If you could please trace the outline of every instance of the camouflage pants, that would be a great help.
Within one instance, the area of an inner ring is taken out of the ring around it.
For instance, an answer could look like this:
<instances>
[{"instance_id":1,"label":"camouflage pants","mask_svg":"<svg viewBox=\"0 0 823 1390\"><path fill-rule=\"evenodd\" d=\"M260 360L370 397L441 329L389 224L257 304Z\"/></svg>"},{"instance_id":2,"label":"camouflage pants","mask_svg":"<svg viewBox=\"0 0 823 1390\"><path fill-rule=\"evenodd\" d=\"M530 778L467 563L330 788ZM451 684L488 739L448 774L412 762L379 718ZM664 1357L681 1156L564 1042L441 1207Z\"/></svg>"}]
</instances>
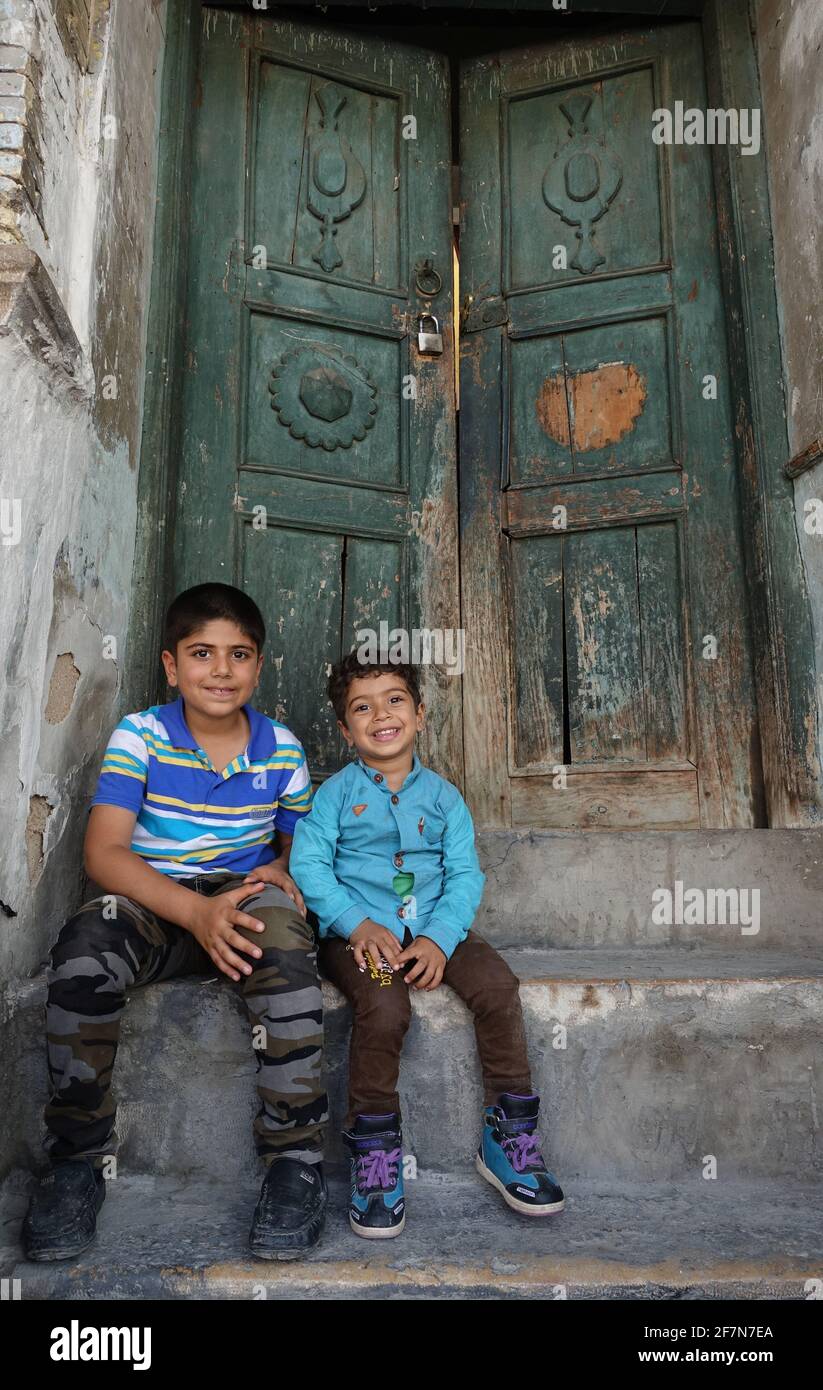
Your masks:
<instances>
[{"instance_id":1,"label":"camouflage pants","mask_svg":"<svg viewBox=\"0 0 823 1390\"><path fill-rule=\"evenodd\" d=\"M161 918L126 897L111 897L90 900L66 922L51 953L46 1011L48 1065L52 1092L44 1113L51 1161L87 1156L98 1166L117 1150L116 1109L111 1083L127 992L132 988L183 975L219 973L211 959L190 932ZM256 1150L265 1163L285 1154L316 1163L322 1156L322 1126L328 1118L322 1075L323 1016L314 933L285 893L271 884L242 905L266 925L265 933L236 928L264 951L260 958L246 957L254 970L231 987L243 995L252 1029L260 1107L253 1125ZM241 885L243 875L200 876L181 880L194 891L210 894Z\"/></svg>"}]
</instances>

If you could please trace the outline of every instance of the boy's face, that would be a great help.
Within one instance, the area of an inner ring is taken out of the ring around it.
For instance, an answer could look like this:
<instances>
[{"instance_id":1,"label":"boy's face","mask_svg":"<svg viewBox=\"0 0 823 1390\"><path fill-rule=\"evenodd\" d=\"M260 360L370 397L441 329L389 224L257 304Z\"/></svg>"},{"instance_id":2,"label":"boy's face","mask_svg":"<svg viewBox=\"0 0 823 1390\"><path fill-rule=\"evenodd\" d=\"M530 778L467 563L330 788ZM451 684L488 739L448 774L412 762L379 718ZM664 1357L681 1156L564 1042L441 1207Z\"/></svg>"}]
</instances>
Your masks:
<instances>
[{"instance_id":1,"label":"boy's face","mask_svg":"<svg viewBox=\"0 0 823 1390\"><path fill-rule=\"evenodd\" d=\"M401 760L412 751L416 734L423 729L425 710L422 702L416 709L411 695L402 678L391 673L382 672L353 679L347 691L345 721L338 721L338 726L346 741L365 761Z\"/></svg>"},{"instance_id":2,"label":"boy's face","mask_svg":"<svg viewBox=\"0 0 823 1390\"><path fill-rule=\"evenodd\" d=\"M189 711L195 711L210 718L223 718L233 714L249 701L258 682L263 660L254 641L232 622L220 619L210 621L179 642L175 653L166 650L161 655L169 684L179 689Z\"/></svg>"}]
</instances>

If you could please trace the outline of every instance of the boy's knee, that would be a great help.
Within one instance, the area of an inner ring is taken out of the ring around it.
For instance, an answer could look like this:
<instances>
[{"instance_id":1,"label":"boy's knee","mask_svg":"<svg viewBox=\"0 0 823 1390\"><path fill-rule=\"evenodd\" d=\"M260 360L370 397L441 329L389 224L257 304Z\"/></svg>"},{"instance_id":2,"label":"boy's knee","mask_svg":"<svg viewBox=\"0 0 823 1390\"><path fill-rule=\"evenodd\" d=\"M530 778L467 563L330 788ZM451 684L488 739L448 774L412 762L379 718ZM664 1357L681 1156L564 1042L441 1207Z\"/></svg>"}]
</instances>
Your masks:
<instances>
[{"instance_id":1,"label":"boy's knee","mask_svg":"<svg viewBox=\"0 0 823 1390\"><path fill-rule=\"evenodd\" d=\"M284 905L263 903L257 898L253 906L244 904L241 909L264 924L264 932L259 932L240 927L239 932L253 942L265 952L297 952L303 955L316 952L316 943L313 931L286 895L282 894Z\"/></svg>"},{"instance_id":2,"label":"boy's knee","mask_svg":"<svg viewBox=\"0 0 823 1390\"><path fill-rule=\"evenodd\" d=\"M80 973L92 973L97 964L109 975L116 964L122 965L126 974L131 974L137 965L142 938L136 928L133 917L134 906L128 898L112 895L90 901L66 921L50 953L49 977L55 978L64 975L70 967L84 963Z\"/></svg>"},{"instance_id":3,"label":"boy's knee","mask_svg":"<svg viewBox=\"0 0 823 1390\"><path fill-rule=\"evenodd\" d=\"M357 1023L384 1034L405 1035L411 1019L411 1004L409 988L400 977L394 979L390 985L382 986L375 982L373 988L359 992L354 1003L355 1018Z\"/></svg>"},{"instance_id":4,"label":"boy's knee","mask_svg":"<svg viewBox=\"0 0 823 1390\"><path fill-rule=\"evenodd\" d=\"M311 989L321 1001L320 984L316 961L316 943L312 930L290 901L288 908L276 906L254 908L253 915L264 923L264 932L258 932L242 927L237 928L238 932L263 952L259 957L249 955L247 959L253 968L251 975L242 977L240 987L248 999L259 996L270 997L286 989L290 991Z\"/></svg>"},{"instance_id":5,"label":"boy's knee","mask_svg":"<svg viewBox=\"0 0 823 1390\"><path fill-rule=\"evenodd\" d=\"M486 1013L520 1007L520 980L502 958L498 956L493 960L489 961L481 979L477 981L469 1002L474 1011Z\"/></svg>"},{"instance_id":6,"label":"boy's knee","mask_svg":"<svg viewBox=\"0 0 823 1390\"><path fill-rule=\"evenodd\" d=\"M286 894L284 890L273 884L266 884L260 891L241 901L240 910L251 915L258 915L258 909L271 907L276 908L282 908L296 912L296 907L292 899Z\"/></svg>"}]
</instances>

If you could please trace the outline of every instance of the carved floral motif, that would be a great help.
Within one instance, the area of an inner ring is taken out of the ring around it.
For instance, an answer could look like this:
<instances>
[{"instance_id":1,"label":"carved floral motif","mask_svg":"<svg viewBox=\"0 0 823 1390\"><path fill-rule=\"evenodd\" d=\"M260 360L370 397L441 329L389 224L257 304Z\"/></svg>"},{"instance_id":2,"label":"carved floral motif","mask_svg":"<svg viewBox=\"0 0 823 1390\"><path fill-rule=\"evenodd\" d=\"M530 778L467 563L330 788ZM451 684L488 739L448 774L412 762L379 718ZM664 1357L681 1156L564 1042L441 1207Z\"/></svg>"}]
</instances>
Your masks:
<instances>
[{"instance_id":1,"label":"carved floral motif","mask_svg":"<svg viewBox=\"0 0 823 1390\"><path fill-rule=\"evenodd\" d=\"M304 441L308 447L325 449L348 448L356 441L364 439L368 430L372 428L377 411L376 388L367 372L358 363L355 357L319 344L286 351L272 369L269 384L272 408L293 437Z\"/></svg>"}]
</instances>

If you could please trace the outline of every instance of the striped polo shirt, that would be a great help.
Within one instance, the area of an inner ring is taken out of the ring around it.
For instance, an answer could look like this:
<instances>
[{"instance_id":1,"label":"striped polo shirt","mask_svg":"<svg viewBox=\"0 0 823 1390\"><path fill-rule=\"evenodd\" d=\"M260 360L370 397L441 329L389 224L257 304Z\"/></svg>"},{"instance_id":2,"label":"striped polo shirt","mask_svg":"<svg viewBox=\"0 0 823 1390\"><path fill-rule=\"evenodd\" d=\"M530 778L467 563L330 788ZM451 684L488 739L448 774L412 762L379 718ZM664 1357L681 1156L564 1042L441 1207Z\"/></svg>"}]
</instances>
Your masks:
<instances>
[{"instance_id":1,"label":"striped polo shirt","mask_svg":"<svg viewBox=\"0 0 823 1390\"><path fill-rule=\"evenodd\" d=\"M247 703L243 708L251 726L247 749L219 773L193 737L186 722L182 696L175 701L125 716L111 735L92 805L107 804L133 811L137 817L130 849L154 868L174 878L193 874L246 873L276 858L272 841L276 829L291 835L298 820L311 809L312 791L306 759L301 743L287 727L259 713Z\"/></svg>"}]
</instances>

